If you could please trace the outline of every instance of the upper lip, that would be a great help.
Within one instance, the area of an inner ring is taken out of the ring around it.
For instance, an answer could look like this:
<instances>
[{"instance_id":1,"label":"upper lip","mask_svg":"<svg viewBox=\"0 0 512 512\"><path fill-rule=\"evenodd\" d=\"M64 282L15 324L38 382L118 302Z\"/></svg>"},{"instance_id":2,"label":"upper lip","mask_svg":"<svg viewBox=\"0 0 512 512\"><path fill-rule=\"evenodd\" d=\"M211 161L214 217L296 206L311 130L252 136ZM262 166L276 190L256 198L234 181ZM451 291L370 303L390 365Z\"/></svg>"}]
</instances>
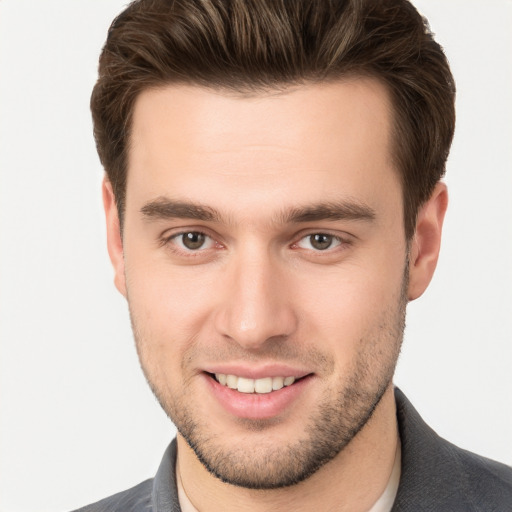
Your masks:
<instances>
[{"instance_id":1,"label":"upper lip","mask_svg":"<svg viewBox=\"0 0 512 512\"><path fill-rule=\"evenodd\" d=\"M296 379L301 378L312 373L311 371L296 367L284 364L271 364L260 366L255 366L236 364L214 364L204 367L203 370L208 373L215 374L236 375L234 376L253 379L258 379L270 377L295 377Z\"/></svg>"}]
</instances>

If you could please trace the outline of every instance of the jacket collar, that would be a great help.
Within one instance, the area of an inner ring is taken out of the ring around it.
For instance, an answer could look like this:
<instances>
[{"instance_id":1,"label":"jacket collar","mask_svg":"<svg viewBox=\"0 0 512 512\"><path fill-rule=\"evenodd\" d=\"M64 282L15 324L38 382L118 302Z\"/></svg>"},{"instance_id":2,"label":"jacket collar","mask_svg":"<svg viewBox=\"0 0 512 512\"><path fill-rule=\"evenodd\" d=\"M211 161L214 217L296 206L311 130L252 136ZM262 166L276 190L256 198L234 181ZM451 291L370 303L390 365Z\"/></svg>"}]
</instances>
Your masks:
<instances>
[{"instance_id":1,"label":"jacket collar","mask_svg":"<svg viewBox=\"0 0 512 512\"><path fill-rule=\"evenodd\" d=\"M392 512L405 512L438 511L441 503L449 507L442 510L461 511L474 510L470 482L459 459L460 450L441 438L425 423L412 405L399 389L395 387L395 394L398 424L401 443L401 479ZM152 499L154 512L180 512L176 482L175 468L177 449L175 438L167 448L153 483ZM454 486L454 477L458 482Z\"/></svg>"}]
</instances>

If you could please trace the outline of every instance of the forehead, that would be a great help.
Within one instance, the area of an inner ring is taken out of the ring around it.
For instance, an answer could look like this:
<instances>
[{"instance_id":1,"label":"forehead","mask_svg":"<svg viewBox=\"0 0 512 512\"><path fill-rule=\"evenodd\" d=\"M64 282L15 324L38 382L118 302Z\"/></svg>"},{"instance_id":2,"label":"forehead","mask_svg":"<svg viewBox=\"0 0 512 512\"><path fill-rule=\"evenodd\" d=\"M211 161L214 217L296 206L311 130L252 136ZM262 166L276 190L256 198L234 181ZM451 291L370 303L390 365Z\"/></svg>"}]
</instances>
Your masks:
<instances>
[{"instance_id":1,"label":"forehead","mask_svg":"<svg viewBox=\"0 0 512 512\"><path fill-rule=\"evenodd\" d=\"M173 197L177 195L206 203L225 200L234 194L246 200L283 203L338 200L340 195L365 200L377 190L397 186L398 180L391 159L391 105L387 89L377 80L356 78L332 83L303 85L284 90L251 96L240 96L193 86L173 85L142 92L135 103L129 156L127 200L145 195L147 199L165 195Z\"/></svg>"}]
</instances>

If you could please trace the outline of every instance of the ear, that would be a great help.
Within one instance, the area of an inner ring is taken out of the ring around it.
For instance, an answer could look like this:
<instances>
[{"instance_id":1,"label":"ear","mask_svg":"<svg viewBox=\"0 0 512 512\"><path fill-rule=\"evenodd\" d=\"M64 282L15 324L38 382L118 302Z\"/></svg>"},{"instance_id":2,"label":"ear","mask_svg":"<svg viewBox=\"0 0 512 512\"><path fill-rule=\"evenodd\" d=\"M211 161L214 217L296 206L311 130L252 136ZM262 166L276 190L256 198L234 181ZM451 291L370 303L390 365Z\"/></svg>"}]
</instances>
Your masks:
<instances>
[{"instance_id":1,"label":"ear","mask_svg":"<svg viewBox=\"0 0 512 512\"><path fill-rule=\"evenodd\" d=\"M420 209L418 213L415 232L411 244L409 255L409 275L408 298L411 301L421 296L431 281L437 264L440 248L443 222L448 203L448 194L446 185L440 181L436 186L430 198Z\"/></svg>"},{"instance_id":2,"label":"ear","mask_svg":"<svg viewBox=\"0 0 512 512\"><path fill-rule=\"evenodd\" d=\"M115 272L114 282L116 287L121 294L126 297L126 289L124 265L124 258L122 241L119 217L115 198L111 184L105 176L102 185L102 190L103 202L106 219L107 243L108 252Z\"/></svg>"}]
</instances>

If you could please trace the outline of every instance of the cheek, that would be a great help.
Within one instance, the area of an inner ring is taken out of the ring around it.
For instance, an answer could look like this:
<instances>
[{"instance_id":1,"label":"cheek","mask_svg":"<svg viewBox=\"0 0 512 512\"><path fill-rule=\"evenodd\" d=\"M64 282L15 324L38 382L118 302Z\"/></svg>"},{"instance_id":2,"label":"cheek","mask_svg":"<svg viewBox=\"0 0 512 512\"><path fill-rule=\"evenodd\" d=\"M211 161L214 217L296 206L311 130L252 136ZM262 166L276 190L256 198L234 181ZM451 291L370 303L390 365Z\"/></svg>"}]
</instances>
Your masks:
<instances>
[{"instance_id":1,"label":"cheek","mask_svg":"<svg viewBox=\"0 0 512 512\"><path fill-rule=\"evenodd\" d=\"M165 382L172 380L172 375L177 376L182 372L182 366L186 352L194 345L201 331L207 324L209 305L211 298L212 283L203 275L194 271L192 266L186 269L174 269L168 265L156 262L134 253L126 255L127 297L139 355L146 374L158 387L165 386Z\"/></svg>"},{"instance_id":2,"label":"cheek","mask_svg":"<svg viewBox=\"0 0 512 512\"><path fill-rule=\"evenodd\" d=\"M199 266L172 266L166 259L162 251L145 251L141 248L136 248L125 253L126 279L130 303L134 311L144 319L156 324L163 322L169 328L192 321L201 314L205 306L211 298L215 283L212 273L204 270Z\"/></svg>"},{"instance_id":3,"label":"cheek","mask_svg":"<svg viewBox=\"0 0 512 512\"><path fill-rule=\"evenodd\" d=\"M396 269L385 272L371 271L371 267L365 266L346 268L342 271L332 272L331 277L323 282L316 276L301 280L300 290L296 288L297 304L301 305L301 316L303 320L304 336L333 353L339 364L344 366L350 363L356 353L366 350L366 346L389 342L389 334L395 337L399 334L394 325L399 323L399 315L402 302L403 268L395 265Z\"/></svg>"}]
</instances>

